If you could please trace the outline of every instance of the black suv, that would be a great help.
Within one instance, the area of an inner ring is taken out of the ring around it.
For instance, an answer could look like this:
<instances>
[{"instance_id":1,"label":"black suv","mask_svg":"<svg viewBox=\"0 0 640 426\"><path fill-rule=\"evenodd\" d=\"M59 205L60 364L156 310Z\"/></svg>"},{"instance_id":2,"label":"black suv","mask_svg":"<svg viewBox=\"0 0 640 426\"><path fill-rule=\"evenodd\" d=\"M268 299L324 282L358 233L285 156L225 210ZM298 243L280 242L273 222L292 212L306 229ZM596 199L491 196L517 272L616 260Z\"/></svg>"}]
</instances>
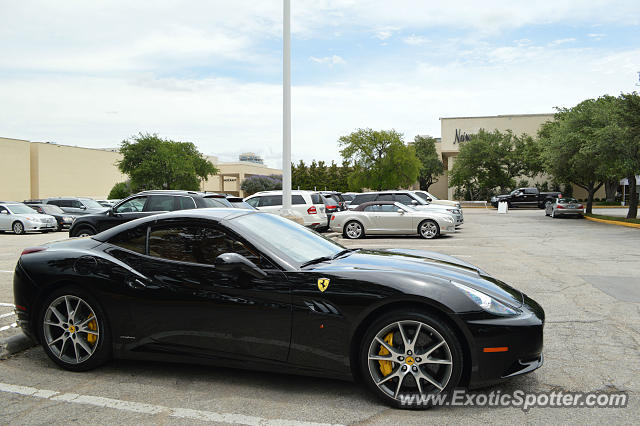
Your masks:
<instances>
[{"instance_id":1,"label":"black suv","mask_svg":"<svg viewBox=\"0 0 640 426\"><path fill-rule=\"evenodd\" d=\"M80 216L74 222L69 231L69 237L77 237L93 235L123 223L139 218L164 212L188 209L217 207L228 208L233 207L223 194L174 190L154 190L140 192L122 200L104 213Z\"/></svg>"}]
</instances>

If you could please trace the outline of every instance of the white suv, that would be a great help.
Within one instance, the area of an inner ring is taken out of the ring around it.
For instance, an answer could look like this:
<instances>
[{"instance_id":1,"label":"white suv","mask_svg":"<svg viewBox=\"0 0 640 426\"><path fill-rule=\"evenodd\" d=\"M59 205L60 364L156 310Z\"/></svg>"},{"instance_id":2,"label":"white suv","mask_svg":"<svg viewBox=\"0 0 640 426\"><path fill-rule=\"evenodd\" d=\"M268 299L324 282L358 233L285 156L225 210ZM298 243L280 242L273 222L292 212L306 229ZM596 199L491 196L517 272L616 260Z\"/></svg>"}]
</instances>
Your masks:
<instances>
[{"instance_id":1,"label":"white suv","mask_svg":"<svg viewBox=\"0 0 640 426\"><path fill-rule=\"evenodd\" d=\"M300 190L292 190L292 210L301 215L305 226L316 229L322 229L327 227L327 217L325 211L325 205L321 195L317 192ZM245 202L259 210L279 214L282 207L282 190L275 191L264 191L256 193L244 199Z\"/></svg>"}]
</instances>

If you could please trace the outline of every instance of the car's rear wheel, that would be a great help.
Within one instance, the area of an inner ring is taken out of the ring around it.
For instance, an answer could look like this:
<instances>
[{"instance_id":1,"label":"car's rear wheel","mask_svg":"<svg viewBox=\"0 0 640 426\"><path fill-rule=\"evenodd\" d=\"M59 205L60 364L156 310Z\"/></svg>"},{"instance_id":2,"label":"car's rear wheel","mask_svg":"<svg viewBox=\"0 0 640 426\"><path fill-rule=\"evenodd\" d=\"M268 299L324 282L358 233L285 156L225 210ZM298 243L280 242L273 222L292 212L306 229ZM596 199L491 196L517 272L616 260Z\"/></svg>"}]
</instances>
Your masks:
<instances>
[{"instance_id":1,"label":"car's rear wheel","mask_svg":"<svg viewBox=\"0 0 640 426\"><path fill-rule=\"evenodd\" d=\"M18 235L21 235L25 233L24 225L21 222L17 221L13 223L12 228L13 232Z\"/></svg>"},{"instance_id":2,"label":"car's rear wheel","mask_svg":"<svg viewBox=\"0 0 640 426\"><path fill-rule=\"evenodd\" d=\"M421 403L421 396L428 402L427 395L452 391L458 384L462 375L463 359L461 346L454 332L449 325L437 318L418 311L407 310L388 313L373 323L364 335L360 352L362 376L370 389L387 404L399 408L423 409L429 407L430 403ZM415 398L413 403L407 402L410 398Z\"/></svg>"},{"instance_id":3,"label":"car's rear wheel","mask_svg":"<svg viewBox=\"0 0 640 426\"><path fill-rule=\"evenodd\" d=\"M91 236L96 234L94 230L90 228L86 227L81 228L75 232L75 236L78 237L84 237Z\"/></svg>"},{"instance_id":4,"label":"car's rear wheel","mask_svg":"<svg viewBox=\"0 0 640 426\"><path fill-rule=\"evenodd\" d=\"M358 239L364 237L364 229L361 223L357 221L351 221L346 224L344 228L343 235L345 238L354 239Z\"/></svg>"},{"instance_id":5,"label":"car's rear wheel","mask_svg":"<svg viewBox=\"0 0 640 426\"><path fill-rule=\"evenodd\" d=\"M87 292L75 287L67 287L56 291L49 296L42 305L39 323L39 333L40 341L47 355L57 364L63 368L74 371L84 371L95 368L107 361L111 354L111 340L109 327L102 309L94 298Z\"/></svg>"},{"instance_id":6,"label":"car's rear wheel","mask_svg":"<svg viewBox=\"0 0 640 426\"><path fill-rule=\"evenodd\" d=\"M429 239L437 238L440 234L440 229L438 225L434 220L429 219L420 223L418 227L418 232L422 238Z\"/></svg>"}]
</instances>

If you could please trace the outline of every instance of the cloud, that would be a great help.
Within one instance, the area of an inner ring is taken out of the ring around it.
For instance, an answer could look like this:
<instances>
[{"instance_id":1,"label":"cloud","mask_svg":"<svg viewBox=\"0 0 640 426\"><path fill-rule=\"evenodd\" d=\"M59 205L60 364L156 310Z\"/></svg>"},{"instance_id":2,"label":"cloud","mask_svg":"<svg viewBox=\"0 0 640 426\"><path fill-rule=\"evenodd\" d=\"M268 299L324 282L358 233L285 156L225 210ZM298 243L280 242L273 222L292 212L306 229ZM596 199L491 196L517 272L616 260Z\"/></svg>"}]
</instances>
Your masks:
<instances>
[{"instance_id":1,"label":"cloud","mask_svg":"<svg viewBox=\"0 0 640 426\"><path fill-rule=\"evenodd\" d=\"M389 30L380 30L375 33L375 37L381 40L385 40L389 38L393 35L393 32Z\"/></svg>"},{"instance_id":2,"label":"cloud","mask_svg":"<svg viewBox=\"0 0 640 426\"><path fill-rule=\"evenodd\" d=\"M571 43L577 40L574 38L564 38L562 39L558 39L553 41L549 43L549 46L555 46L568 43Z\"/></svg>"},{"instance_id":3,"label":"cloud","mask_svg":"<svg viewBox=\"0 0 640 426\"><path fill-rule=\"evenodd\" d=\"M409 36L404 38L403 41L405 43L414 46L419 46L427 43L431 40L423 36L417 36L413 34Z\"/></svg>"},{"instance_id":4,"label":"cloud","mask_svg":"<svg viewBox=\"0 0 640 426\"><path fill-rule=\"evenodd\" d=\"M328 56L319 58L313 56L309 57L309 60L316 63L326 64L333 65L342 64L346 64L346 61L341 57L337 55L331 55L333 56Z\"/></svg>"}]
</instances>

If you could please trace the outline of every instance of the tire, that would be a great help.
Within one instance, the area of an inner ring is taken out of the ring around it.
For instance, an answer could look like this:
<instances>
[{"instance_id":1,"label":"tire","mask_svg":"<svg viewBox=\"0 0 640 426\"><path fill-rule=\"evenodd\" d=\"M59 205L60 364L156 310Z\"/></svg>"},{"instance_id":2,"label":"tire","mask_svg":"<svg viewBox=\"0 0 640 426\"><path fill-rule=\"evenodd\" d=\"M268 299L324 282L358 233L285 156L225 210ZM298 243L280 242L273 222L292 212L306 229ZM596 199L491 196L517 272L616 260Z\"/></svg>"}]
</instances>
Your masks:
<instances>
[{"instance_id":1,"label":"tire","mask_svg":"<svg viewBox=\"0 0 640 426\"><path fill-rule=\"evenodd\" d=\"M97 233L91 228L87 227L83 227L76 231L74 237L83 237L95 235Z\"/></svg>"},{"instance_id":2,"label":"tire","mask_svg":"<svg viewBox=\"0 0 640 426\"><path fill-rule=\"evenodd\" d=\"M17 221L12 224L12 228L13 232L17 235L21 235L26 233L25 232L24 226L21 221Z\"/></svg>"},{"instance_id":3,"label":"tire","mask_svg":"<svg viewBox=\"0 0 640 426\"><path fill-rule=\"evenodd\" d=\"M356 239L363 238L365 234L364 228L362 224L355 220L353 220L346 223L343 230L343 237L350 239Z\"/></svg>"},{"instance_id":4,"label":"tire","mask_svg":"<svg viewBox=\"0 0 640 426\"><path fill-rule=\"evenodd\" d=\"M434 220L428 219L423 221L419 224L417 229L418 233L422 238L427 239L432 239L440 237L440 229L438 224Z\"/></svg>"},{"instance_id":5,"label":"tire","mask_svg":"<svg viewBox=\"0 0 640 426\"><path fill-rule=\"evenodd\" d=\"M97 367L110 360L112 342L109 325L103 310L95 298L85 290L74 286L60 288L49 295L42 305L38 318L38 335L43 348L51 360L61 367L71 371L86 371ZM79 314L79 318L74 317Z\"/></svg>"},{"instance_id":6,"label":"tire","mask_svg":"<svg viewBox=\"0 0 640 426\"><path fill-rule=\"evenodd\" d=\"M372 323L364 335L359 352L359 362L362 376L368 388L386 404L396 408L413 409L429 409L429 404L406 405L401 402L401 396L433 394L451 392L459 384L463 368L463 351L454 331L448 324L436 317L413 309L387 313ZM416 346L412 348L418 325L420 325ZM384 340L388 344L384 347L378 339ZM428 350L439 344L439 346L427 354ZM407 344L398 324L402 327ZM430 364L429 359L440 362ZM387 357L396 361L384 361ZM389 334L393 343L389 345ZM394 352L387 350L390 345Z\"/></svg>"}]
</instances>

